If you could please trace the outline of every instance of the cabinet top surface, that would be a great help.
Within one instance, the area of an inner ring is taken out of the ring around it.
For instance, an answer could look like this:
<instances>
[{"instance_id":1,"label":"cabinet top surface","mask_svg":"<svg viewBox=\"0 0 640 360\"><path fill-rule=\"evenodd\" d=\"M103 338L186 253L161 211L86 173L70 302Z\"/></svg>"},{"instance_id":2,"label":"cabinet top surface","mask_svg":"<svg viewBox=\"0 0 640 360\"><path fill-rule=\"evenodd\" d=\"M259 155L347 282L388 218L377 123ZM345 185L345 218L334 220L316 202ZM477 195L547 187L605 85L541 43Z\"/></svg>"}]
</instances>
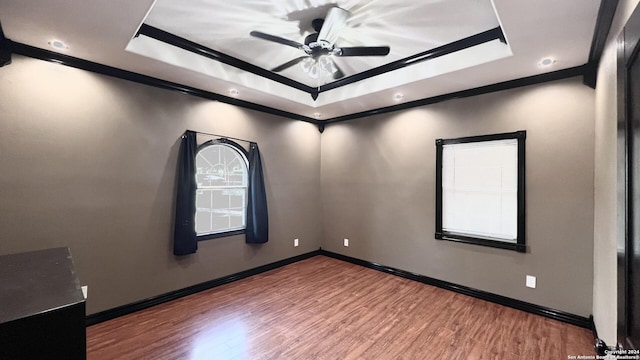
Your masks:
<instances>
[{"instance_id":1,"label":"cabinet top surface","mask_svg":"<svg viewBox=\"0 0 640 360\"><path fill-rule=\"evenodd\" d=\"M0 256L0 324L76 304L84 301L84 299L68 248L63 247L16 254L4 255Z\"/></svg>"}]
</instances>

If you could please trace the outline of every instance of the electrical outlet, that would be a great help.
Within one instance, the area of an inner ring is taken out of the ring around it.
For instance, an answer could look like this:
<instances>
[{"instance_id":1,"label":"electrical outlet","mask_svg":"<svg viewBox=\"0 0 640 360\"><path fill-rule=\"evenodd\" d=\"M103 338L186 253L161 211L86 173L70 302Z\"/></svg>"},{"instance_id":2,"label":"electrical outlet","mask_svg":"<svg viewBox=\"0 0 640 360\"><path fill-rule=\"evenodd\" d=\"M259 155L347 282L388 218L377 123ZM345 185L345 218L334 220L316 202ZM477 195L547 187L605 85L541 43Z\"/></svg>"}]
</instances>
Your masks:
<instances>
[{"instance_id":1,"label":"electrical outlet","mask_svg":"<svg viewBox=\"0 0 640 360\"><path fill-rule=\"evenodd\" d=\"M294 247L298 247L299 245L299 239L297 238L295 239L294 240Z\"/></svg>"},{"instance_id":2,"label":"electrical outlet","mask_svg":"<svg viewBox=\"0 0 640 360\"><path fill-rule=\"evenodd\" d=\"M81 288L84 298L87 299L88 290L88 286L86 284L85 286L81 286Z\"/></svg>"},{"instance_id":3,"label":"electrical outlet","mask_svg":"<svg viewBox=\"0 0 640 360\"><path fill-rule=\"evenodd\" d=\"M536 276L526 275L526 286L530 288L536 288Z\"/></svg>"},{"instance_id":4,"label":"electrical outlet","mask_svg":"<svg viewBox=\"0 0 640 360\"><path fill-rule=\"evenodd\" d=\"M345 237L344 242L345 243L343 243L345 247L348 247L349 245L349 239L346 239Z\"/></svg>"}]
</instances>

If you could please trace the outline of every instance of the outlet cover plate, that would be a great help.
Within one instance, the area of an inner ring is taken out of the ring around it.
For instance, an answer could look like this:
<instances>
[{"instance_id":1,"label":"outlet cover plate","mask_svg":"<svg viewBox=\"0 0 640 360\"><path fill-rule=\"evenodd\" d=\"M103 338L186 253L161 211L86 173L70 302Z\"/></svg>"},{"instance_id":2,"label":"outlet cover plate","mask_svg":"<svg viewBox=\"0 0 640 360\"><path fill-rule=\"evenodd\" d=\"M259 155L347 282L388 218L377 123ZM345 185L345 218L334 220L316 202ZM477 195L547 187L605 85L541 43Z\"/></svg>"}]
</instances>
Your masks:
<instances>
[{"instance_id":1,"label":"outlet cover plate","mask_svg":"<svg viewBox=\"0 0 640 360\"><path fill-rule=\"evenodd\" d=\"M536 288L536 278L535 276L527 275L526 278L526 286L530 288Z\"/></svg>"}]
</instances>

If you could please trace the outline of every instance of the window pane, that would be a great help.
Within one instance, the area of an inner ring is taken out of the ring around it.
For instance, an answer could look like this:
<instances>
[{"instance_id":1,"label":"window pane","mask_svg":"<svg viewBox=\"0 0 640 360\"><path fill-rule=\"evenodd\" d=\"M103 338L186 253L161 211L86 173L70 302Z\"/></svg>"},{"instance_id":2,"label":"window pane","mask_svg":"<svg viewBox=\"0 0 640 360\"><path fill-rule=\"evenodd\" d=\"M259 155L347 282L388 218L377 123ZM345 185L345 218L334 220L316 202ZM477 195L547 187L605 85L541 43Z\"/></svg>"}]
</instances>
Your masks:
<instances>
[{"instance_id":1,"label":"window pane","mask_svg":"<svg viewBox=\"0 0 640 360\"><path fill-rule=\"evenodd\" d=\"M196 157L196 179L198 190L196 196L196 213L195 228L198 235L217 233L233 230L244 229L246 225L246 214L248 175L247 161L244 155L230 144L219 143L208 146L199 151Z\"/></svg>"},{"instance_id":2,"label":"window pane","mask_svg":"<svg viewBox=\"0 0 640 360\"><path fill-rule=\"evenodd\" d=\"M443 174L442 179L443 209L442 229L448 232L472 235L515 242L517 237L517 168L518 152L517 139L510 139L446 145L443 146Z\"/></svg>"}]
</instances>

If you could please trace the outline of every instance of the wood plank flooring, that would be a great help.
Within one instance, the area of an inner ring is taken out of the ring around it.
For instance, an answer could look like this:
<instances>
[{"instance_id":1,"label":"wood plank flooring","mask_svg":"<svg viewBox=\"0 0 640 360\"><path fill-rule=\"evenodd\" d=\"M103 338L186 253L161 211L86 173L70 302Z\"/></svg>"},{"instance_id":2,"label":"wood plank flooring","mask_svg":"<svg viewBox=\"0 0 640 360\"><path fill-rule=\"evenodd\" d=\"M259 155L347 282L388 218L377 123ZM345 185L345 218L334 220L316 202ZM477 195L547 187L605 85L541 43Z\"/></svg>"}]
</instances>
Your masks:
<instances>
[{"instance_id":1,"label":"wood plank flooring","mask_svg":"<svg viewBox=\"0 0 640 360\"><path fill-rule=\"evenodd\" d=\"M186 359L190 360L213 359L420 359L567 359L569 355L594 355L592 333L585 329L498 305L323 256L317 256L306 260L87 328L87 354L89 360L112 359Z\"/></svg>"}]
</instances>

